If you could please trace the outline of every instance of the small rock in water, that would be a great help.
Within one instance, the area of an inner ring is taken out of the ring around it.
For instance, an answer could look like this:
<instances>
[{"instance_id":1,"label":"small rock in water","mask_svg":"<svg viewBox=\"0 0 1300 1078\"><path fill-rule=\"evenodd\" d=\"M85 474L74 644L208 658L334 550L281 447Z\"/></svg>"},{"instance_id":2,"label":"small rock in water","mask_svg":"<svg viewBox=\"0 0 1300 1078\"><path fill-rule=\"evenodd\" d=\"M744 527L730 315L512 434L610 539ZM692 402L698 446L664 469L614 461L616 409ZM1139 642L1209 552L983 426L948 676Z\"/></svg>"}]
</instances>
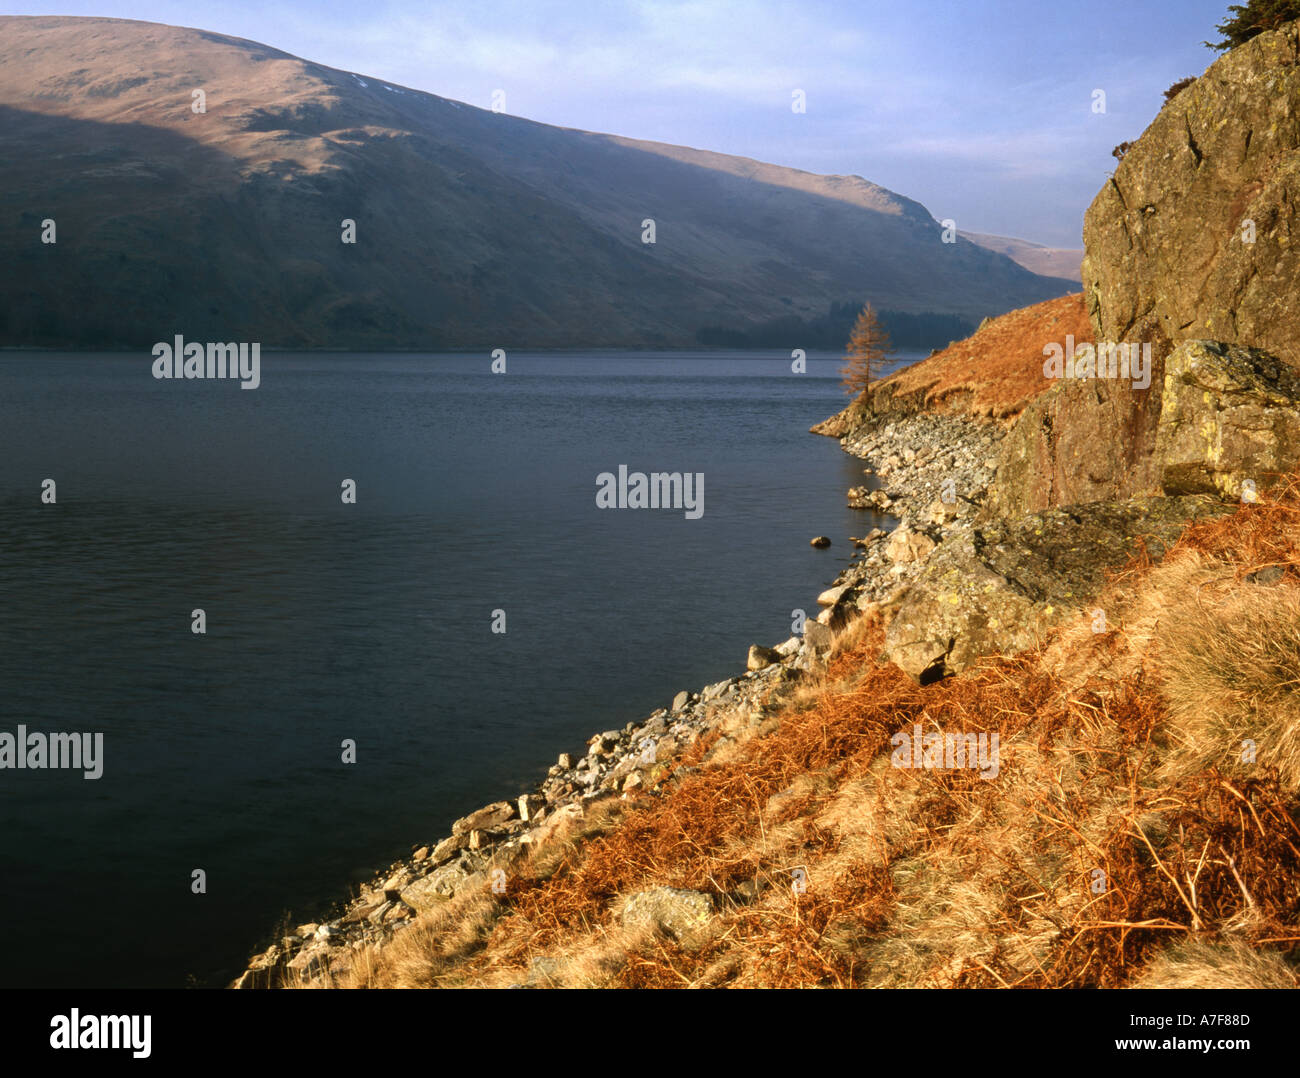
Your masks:
<instances>
[{"instance_id":1,"label":"small rock in water","mask_svg":"<svg viewBox=\"0 0 1300 1078\"><path fill-rule=\"evenodd\" d=\"M832 544L830 538L826 536L819 536L810 540L810 545L815 548L822 549L829 547Z\"/></svg>"}]
</instances>

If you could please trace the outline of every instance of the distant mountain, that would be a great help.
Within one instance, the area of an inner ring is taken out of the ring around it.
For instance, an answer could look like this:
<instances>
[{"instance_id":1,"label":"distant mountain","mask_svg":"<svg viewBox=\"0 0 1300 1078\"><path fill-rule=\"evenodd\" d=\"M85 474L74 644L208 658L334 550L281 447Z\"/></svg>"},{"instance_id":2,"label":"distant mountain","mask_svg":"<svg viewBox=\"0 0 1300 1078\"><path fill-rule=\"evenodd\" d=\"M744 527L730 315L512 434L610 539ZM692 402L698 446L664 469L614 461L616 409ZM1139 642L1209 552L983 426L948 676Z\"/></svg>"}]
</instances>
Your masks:
<instances>
[{"instance_id":1,"label":"distant mountain","mask_svg":"<svg viewBox=\"0 0 1300 1078\"><path fill-rule=\"evenodd\" d=\"M977 233L959 232L960 236L986 249L1005 255L1034 273L1081 283L1081 265L1084 249L1066 249L1049 247L1018 239Z\"/></svg>"},{"instance_id":2,"label":"distant mountain","mask_svg":"<svg viewBox=\"0 0 1300 1078\"><path fill-rule=\"evenodd\" d=\"M141 346L182 334L193 341L259 340L264 347L470 349L504 347L686 346L762 327L823 321L834 305L867 300L896 313L970 322L1071 291L1072 282L1035 275L1009 258L969 242L942 244L940 226L921 205L855 176L823 176L699 150L544 125L304 61L257 43L198 30L116 19L57 17L0 17L0 287L0 345ZM341 243L343 219L355 220L356 244ZM41 242L45 220L55 221L57 243ZM654 220L656 243L642 243L645 220ZM207 111L191 108L200 89Z\"/></svg>"}]
</instances>

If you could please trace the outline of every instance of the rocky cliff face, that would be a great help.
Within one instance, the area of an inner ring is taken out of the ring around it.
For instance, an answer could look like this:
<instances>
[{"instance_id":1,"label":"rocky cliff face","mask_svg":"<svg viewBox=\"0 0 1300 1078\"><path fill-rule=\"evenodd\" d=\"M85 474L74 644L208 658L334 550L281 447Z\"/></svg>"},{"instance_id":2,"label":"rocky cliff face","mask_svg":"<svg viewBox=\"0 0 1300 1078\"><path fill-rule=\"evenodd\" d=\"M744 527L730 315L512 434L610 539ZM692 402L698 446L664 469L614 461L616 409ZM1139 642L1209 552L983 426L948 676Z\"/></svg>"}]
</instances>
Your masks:
<instances>
[{"instance_id":1,"label":"rocky cliff face","mask_svg":"<svg viewBox=\"0 0 1300 1078\"><path fill-rule=\"evenodd\" d=\"M1163 390L1163 365L1158 356L1153 356L1152 382L1148 389L1135 389L1131 381L1096 379L1058 382L1026 408L1004 440L989 504L991 515L1011 517L1055 506L1119 499L1154 490L1157 467L1154 456Z\"/></svg>"},{"instance_id":2,"label":"rocky cliff face","mask_svg":"<svg viewBox=\"0 0 1300 1078\"><path fill-rule=\"evenodd\" d=\"M1300 366L1300 234L1295 231L1293 208L1300 199L1300 23L1293 23L1231 51L1169 103L1127 153L1090 207L1085 218L1084 296L1095 341L1151 345L1149 388L1122 377L1064 378L1027 408L1004 442L989 512L1009 516L1061 505L1194 491L1236 495L1247 478L1263 488L1268 475L1294 466L1300 447L1289 428L1298 399L1284 368Z\"/></svg>"},{"instance_id":3,"label":"rocky cliff face","mask_svg":"<svg viewBox=\"0 0 1300 1078\"><path fill-rule=\"evenodd\" d=\"M1166 106L1126 154L1087 212L1084 227L1086 254L1083 265L1085 295L1098 340L1153 340L1159 345L1200 338L1264 348L1294 366L1300 364L1300 234L1295 223L1295 207L1300 201L1300 21L1261 35L1226 54Z\"/></svg>"},{"instance_id":4,"label":"rocky cliff face","mask_svg":"<svg viewBox=\"0 0 1300 1078\"><path fill-rule=\"evenodd\" d=\"M1150 389L1135 389L1130 381L1099 379L1065 382L1031 403L1002 441L997 471L984 519L1017 516L1051 507L1148 495L1211 493L1238 499L1251 483L1259 491L1300 462L1300 376L1280 359L1262 350L1208 341L1183 341L1155 368Z\"/></svg>"}]
</instances>

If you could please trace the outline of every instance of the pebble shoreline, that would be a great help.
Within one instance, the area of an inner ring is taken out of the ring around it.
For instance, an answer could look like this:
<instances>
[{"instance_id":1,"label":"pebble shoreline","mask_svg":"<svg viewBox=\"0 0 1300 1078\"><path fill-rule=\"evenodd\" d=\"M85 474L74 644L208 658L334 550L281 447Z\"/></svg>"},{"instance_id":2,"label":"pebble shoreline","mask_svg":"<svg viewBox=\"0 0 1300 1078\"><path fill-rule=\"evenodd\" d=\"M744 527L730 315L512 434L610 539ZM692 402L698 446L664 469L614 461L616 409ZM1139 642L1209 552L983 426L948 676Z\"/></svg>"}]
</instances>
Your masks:
<instances>
[{"instance_id":1,"label":"pebble shoreline","mask_svg":"<svg viewBox=\"0 0 1300 1078\"><path fill-rule=\"evenodd\" d=\"M301 924L252 959L230 988L271 988L287 981L308 983L344 972L354 951L383 943L428 910L466 889L501 887L511 866L598 800L649 793L674 775L676 759L700 738L737 715L758 724L770 714L772 691L821 667L835 631L862 612L887 603L905 588L936 544L971 526L993 478L1000 427L957 417L920 414L875 420L839 440L844 451L868 461L878 484L852 488L848 504L890 515L898 526L857 539L854 560L817 599L821 612L807 620L803 633L773 648L752 645L744 673L675 697L670 707L658 709L643 721L594 735L580 760L562 753L535 791L485 806L454 822L447 837L414 847L411 856L394 862L324 922Z\"/></svg>"}]
</instances>

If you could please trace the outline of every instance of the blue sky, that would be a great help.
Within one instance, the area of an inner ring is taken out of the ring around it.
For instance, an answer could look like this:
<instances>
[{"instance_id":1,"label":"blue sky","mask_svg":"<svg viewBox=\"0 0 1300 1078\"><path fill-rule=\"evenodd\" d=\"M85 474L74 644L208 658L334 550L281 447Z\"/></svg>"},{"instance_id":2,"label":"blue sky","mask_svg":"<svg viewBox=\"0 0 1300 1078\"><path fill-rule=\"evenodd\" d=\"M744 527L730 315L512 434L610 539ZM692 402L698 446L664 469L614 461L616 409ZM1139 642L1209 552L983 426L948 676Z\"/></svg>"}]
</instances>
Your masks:
<instances>
[{"instance_id":1,"label":"blue sky","mask_svg":"<svg viewBox=\"0 0 1300 1078\"><path fill-rule=\"evenodd\" d=\"M907 0L830 3L819 0L657 0L653 2L520 0L287 2L179 3L162 0L63 0L57 3L6 3L5 14L99 15L187 25L256 40L311 60L489 108L493 90L504 89L506 112L549 123L701 147L818 172L856 174L920 201L939 219L952 217L962 229L1015 236L1051 245L1081 246L1082 215L1113 165L1112 146L1137 136L1155 115L1166 87L1183 76L1201 73L1219 55L1202 46L1226 12L1229 0ZM1093 90L1106 91L1106 114L1092 112ZM806 113L790 109L795 88L806 92Z\"/></svg>"}]
</instances>

